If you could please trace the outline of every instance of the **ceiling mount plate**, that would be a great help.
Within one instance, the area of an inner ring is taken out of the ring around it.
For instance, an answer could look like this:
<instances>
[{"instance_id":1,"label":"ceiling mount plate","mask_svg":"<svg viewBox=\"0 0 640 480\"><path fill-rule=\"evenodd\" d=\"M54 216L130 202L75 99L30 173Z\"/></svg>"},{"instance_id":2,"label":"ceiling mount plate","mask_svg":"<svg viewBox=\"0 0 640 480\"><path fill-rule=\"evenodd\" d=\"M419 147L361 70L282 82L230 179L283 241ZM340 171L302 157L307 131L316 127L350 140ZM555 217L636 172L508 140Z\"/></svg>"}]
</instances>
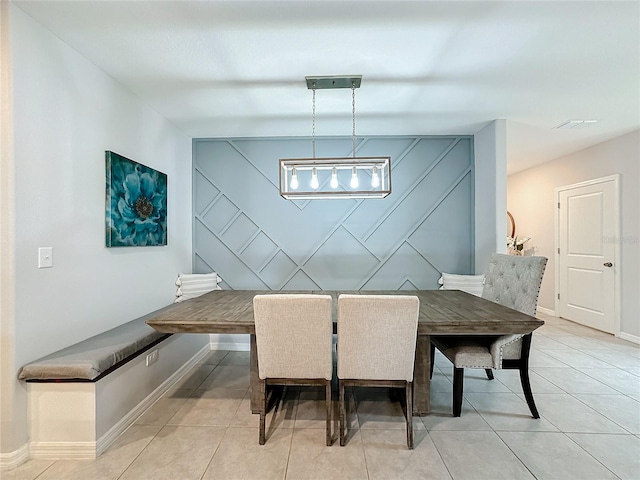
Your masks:
<instances>
[{"instance_id":1,"label":"ceiling mount plate","mask_svg":"<svg viewBox=\"0 0 640 480\"><path fill-rule=\"evenodd\" d=\"M324 89L347 88L353 88L351 87L360 88L362 77L361 75L350 75L348 76L305 76L308 89Z\"/></svg>"}]
</instances>

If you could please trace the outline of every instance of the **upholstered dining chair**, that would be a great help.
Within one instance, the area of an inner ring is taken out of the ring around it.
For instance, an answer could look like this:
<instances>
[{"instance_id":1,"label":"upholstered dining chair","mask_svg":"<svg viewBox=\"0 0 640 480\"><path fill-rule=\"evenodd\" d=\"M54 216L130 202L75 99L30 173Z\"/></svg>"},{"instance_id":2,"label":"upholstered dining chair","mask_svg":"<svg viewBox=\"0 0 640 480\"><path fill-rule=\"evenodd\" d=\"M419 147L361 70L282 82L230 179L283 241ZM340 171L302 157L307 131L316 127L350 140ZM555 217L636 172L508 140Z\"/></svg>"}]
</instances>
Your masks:
<instances>
[{"instance_id":1,"label":"upholstered dining chair","mask_svg":"<svg viewBox=\"0 0 640 480\"><path fill-rule=\"evenodd\" d=\"M369 386L403 388L407 435L407 447L413 449L412 401L413 393L413 378L419 306L419 297L407 295L356 295L342 294L338 299L337 329L338 333L337 354L337 372L339 388L340 446L346 445L345 432L346 409L345 404L345 386Z\"/></svg>"},{"instance_id":2,"label":"upholstered dining chair","mask_svg":"<svg viewBox=\"0 0 640 480\"><path fill-rule=\"evenodd\" d=\"M435 348L441 351L453 364L454 369L453 388L453 415L457 417L461 415L463 396L464 368L484 369L490 381L493 377L492 369L518 369L524 395L533 418L540 418L535 404L529 381L528 362L532 333L524 335L480 336L431 336L431 375L433 371ZM532 316L536 314L537 304L540 287L548 258L535 256L529 257L505 255L496 253L491 256L482 293L483 298Z\"/></svg>"},{"instance_id":3,"label":"upholstered dining chair","mask_svg":"<svg viewBox=\"0 0 640 480\"><path fill-rule=\"evenodd\" d=\"M263 294L254 296L253 302L259 377L262 382L263 396L260 407L259 445L264 445L266 440L265 428L267 405L267 385L281 385L324 386L326 398L326 445L331 446L331 384L333 369L333 355L332 338L333 328L331 295L297 294Z\"/></svg>"}]
</instances>

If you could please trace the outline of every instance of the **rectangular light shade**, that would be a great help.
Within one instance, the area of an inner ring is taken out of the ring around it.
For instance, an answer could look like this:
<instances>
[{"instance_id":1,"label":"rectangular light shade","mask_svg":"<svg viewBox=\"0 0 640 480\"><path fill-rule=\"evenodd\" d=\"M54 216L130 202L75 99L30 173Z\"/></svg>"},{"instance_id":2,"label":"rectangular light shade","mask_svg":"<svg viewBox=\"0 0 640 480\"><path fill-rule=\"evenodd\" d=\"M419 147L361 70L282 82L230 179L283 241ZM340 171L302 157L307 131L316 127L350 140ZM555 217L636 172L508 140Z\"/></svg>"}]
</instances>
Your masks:
<instances>
[{"instance_id":1,"label":"rectangular light shade","mask_svg":"<svg viewBox=\"0 0 640 480\"><path fill-rule=\"evenodd\" d=\"M390 157L346 157L344 158L312 158L280 159L279 177L280 195L288 200L363 198L383 198L391 193L391 172Z\"/></svg>"}]
</instances>

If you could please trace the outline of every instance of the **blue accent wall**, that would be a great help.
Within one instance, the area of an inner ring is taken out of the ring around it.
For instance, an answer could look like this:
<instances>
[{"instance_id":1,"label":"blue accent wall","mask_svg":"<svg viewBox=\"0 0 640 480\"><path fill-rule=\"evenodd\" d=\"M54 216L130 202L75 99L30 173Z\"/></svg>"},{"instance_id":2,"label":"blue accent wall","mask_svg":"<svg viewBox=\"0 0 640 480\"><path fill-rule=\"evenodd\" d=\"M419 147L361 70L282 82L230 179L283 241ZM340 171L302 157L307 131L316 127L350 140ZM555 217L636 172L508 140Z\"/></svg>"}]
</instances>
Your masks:
<instances>
[{"instance_id":1,"label":"blue accent wall","mask_svg":"<svg viewBox=\"0 0 640 480\"><path fill-rule=\"evenodd\" d=\"M221 286L226 289L305 290L330 289L437 289L440 272L474 273L474 199L473 136L377 136L358 138L356 156L391 156L392 174L392 193L384 199L358 199L289 201L279 196L278 177L278 158L311 157L311 138L263 138L197 139L193 140L193 271L197 273L216 271L223 279ZM323 138L316 138L317 157L351 156L351 137Z\"/></svg>"}]
</instances>

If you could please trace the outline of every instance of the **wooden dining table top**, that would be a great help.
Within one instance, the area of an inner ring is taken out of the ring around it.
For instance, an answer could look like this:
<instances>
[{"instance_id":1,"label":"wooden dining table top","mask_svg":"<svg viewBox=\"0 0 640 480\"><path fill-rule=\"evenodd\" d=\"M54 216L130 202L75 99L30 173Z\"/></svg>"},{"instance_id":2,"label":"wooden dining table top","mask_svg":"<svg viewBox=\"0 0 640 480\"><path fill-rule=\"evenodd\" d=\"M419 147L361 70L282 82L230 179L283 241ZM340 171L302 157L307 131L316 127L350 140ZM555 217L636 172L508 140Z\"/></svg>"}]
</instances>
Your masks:
<instances>
[{"instance_id":1,"label":"wooden dining table top","mask_svg":"<svg viewBox=\"0 0 640 480\"><path fill-rule=\"evenodd\" d=\"M545 323L544 321L490 301L458 290L389 290L367 291L276 291L254 290L215 290L199 297L175 304L145 322L162 333L224 333L255 334L253 311L253 296L260 294L301 293L324 294L330 295L333 300L334 332L337 313L337 299L340 294L416 295L420 301L418 335L493 335L529 333Z\"/></svg>"}]
</instances>

